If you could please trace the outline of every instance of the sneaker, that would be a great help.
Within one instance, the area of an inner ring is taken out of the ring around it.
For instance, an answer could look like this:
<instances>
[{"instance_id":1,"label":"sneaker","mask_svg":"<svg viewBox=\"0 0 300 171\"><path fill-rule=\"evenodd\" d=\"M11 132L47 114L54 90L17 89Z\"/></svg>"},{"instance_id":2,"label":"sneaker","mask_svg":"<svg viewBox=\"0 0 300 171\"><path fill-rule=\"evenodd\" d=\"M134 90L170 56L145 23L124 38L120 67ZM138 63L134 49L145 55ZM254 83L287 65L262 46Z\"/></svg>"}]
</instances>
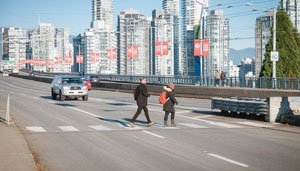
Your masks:
<instances>
[{"instance_id":1,"label":"sneaker","mask_svg":"<svg viewBox=\"0 0 300 171\"><path fill-rule=\"evenodd\" d=\"M129 125L134 128L136 126L131 122L129 122Z\"/></svg>"},{"instance_id":2,"label":"sneaker","mask_svg":"<svg viewBox=\"0 0 300 171\"><path fill-rule=\"evenodd\" d=\"M153 125L154 123L155 125L155 122L152 122L148 123L148 125L149 127Z\"/></svg>"}]
</instances>

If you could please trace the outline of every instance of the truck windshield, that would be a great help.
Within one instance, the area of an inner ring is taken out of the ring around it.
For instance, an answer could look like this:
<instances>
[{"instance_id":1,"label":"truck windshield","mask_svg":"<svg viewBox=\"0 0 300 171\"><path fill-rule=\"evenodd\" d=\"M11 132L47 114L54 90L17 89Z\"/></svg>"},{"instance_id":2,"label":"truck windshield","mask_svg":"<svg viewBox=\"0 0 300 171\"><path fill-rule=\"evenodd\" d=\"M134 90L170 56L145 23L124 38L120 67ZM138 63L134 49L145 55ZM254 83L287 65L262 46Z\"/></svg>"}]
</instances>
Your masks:
<instances>
[{"instance_id":1,"label":"truck windshield","mask_svg":"<svg viewBox=\"0 0 300 171\"><path fill-rule=\"evenodd\" d=\"M63 78L62 81L63 84L76 83L82 83L82 80L79 78Z\"/></svg>"}]
</instances>

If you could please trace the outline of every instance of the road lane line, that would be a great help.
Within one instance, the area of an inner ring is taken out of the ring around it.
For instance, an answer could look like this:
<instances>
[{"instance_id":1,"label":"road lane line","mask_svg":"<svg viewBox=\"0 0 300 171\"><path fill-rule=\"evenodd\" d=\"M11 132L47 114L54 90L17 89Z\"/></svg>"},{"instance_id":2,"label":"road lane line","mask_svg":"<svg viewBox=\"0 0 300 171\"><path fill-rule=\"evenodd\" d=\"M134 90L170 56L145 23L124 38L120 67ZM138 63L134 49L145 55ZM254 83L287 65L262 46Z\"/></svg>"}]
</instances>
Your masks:
<instances>
[{"instance_id":1,"label":"road lane line","mask_svg":"<svg viewBox=\"0 0 300 171\"><path fill-rule=\"evenodd\" d=\"M199 124L187 123L179 123L179 125L182 125L193 128L207 128L209 127L198 125Z\"/></svg>"},{"instance_id":2,"label":"road lane line","mask_svg":"<svg viewBox=\"0 0 300 171\"><path fill-rule=\"evenodd\" d=\"M58 128L65 132L79 131L79 130L72 126L58 126Z\"/></svg>"},{"instance_id":3,"label":"road lane line","mask_svg":"<svg viewBox=\"0 0 300 171\"><path fill-rule=\"evenodd\" d=\"M151 135L156 137L164 139L166 137L161 136L151 132L147 131L143 130L145 131L141 131L143 132Z\"/></svg>"},{"instance_id":4,"label":"road lane line","mask_svg":"<svg viewBox=\"0 0 300 171\"><path fill-rule=\"evenodd\" d=\"M37 92L42 93L40 92L45 93L45 91L34 90L20 87L7 83L2 81L3 83L12 87L25 90L28 91L29 91Z\"/></svg>"},{"instance_id":5,"label":"road lane line","mask_svg":"<svg viewBox=\"0 0 300 171\"><path fill-rule=\"evenodd\" d=\"M94 129L98 131L107 130L108 131L113 129L111 129L105 126L101 125L91 125L87 127Z\"/></svg>"},{"instance_id":6,"label":"road lane line","mask_svg":"<svg viewBox=\"0 0 300 171\"><path fill-rule=\"evenodd\" d=\"M236 125L226 123L211 121L201 119L197 118L184 116L182 115L178 115L178 117L181 117L194 120L201 121L209 124L218 126L228 128L243 128L243 127Z\"/></svg>"},{"instance_id":7,"label":"road lane line","mask_svg":"<svg viewBox=\"0 0 300 171\"><path fill-rule=\"evenodd\" d=\"M198 116L193 118L198 118L198 119L202 118L206 118L213 117L213 115L205 115L201 116Z\"/></svg>"},{"instance_id":8,"label":"road lane line","mask_svg":"<svg viewBox=\"0 0 300 171\"><path fill-rule=\"evenodd\" d=\"M178 112L175 113L177 114L190 113L194 112L191 110L182 110Z\"/></svg>"},{"instance_id":9,"label":"road lane line","mask_svg":"<svg viewBox=\"0 0 300 171\"><path fill-rule=\"evenodd\" d=\"M208 153L208 155L209 155L216 158L226 161L230 163L238 165L242 167L248 168L248 165L235 161L221 156L211 153Z\"/></svg>"},{"instance_id":10,"label":"road lane line","mask_svg":"<svg viewBox=\"0 0 300 171\"><path fill-rule=\"evenodd\" d=\"M99 118L104 118L100 116L92 113L81 110L73 107L68 107L68 108L81 112L91 116Z\"/></svg>"},{"instance_id":11,"label":"road lane line","mask_svg":"<svg viewBox=\"0 0 300 171\"><path fill-rule=\"evenodd\" d=\"M26 127L27 130L31 132L46 132L46 130L44 128L40 127L33 126L31 127Z\"/></svg>"},{"instance_id":12,"label":"road lane line","mask_svg":"<svg viewBox=\"0 0 300 171\"><path fill-rule=\"evenodd\" d=\"M36 97L31 97L34 99L38 100L40 98Z\"/></svg>"},{"instance_id":13,"label":"road lane line","mask_svg":"<svg viewBox=\"0 0 300 171\"><path fill-rule=\"evenodd\" d=\"M274 126L269 125L261 124L253 122L236 122L236 123L244 125L257 127L264 128L271 128Z\"/></svg>"}]
</instances>

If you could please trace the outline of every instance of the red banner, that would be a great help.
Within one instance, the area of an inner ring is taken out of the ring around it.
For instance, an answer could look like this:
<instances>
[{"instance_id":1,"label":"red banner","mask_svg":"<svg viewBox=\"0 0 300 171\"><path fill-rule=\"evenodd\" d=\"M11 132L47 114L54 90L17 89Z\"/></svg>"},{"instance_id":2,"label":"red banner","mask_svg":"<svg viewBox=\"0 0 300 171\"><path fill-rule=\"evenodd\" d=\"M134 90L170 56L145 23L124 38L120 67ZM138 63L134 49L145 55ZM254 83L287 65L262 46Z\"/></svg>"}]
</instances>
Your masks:
<instances>
[{"instance_id":1,"label":"red banner","mask_svg":"<svg viewBox=\"0 0 300 171\"><path fill-rule=\"evenodd\" d=\"M100 60L100 54L99 53L95 53L95 62L99 62Z\"/></svg>"},{"instance_id":2,"label":"red banner","mask_svg":"<svg viewBox=\"0 0 300 171\"><path fill-rule=\"evenodd\" d=\"M95 62L95 53L91 53L91 62Z\"/></svg>"},{"instance_id":3,"label":"red banner","mask_svg":"<svg viewBox=\"0 0 300 171\"><path fill-rule=\"evenodd\" d=\"M48 62L49 67L50 65L54 65L54 60L53 59L49 59Z\"/></svg>"},{"instance_id":4,"label":"red banner","mask_svg":"<svg viewBox=\"0 0 300 171\"><path fill-rule=\"evenodd\" d=\"M168 55L168 42L163 42L163 55Z\"/></svg>"},{"instance_id":5,"label":"red banner","mask_svg":"<svg viewBox=\"0 0 300 171\"><path fill-rule=\"evenodd\" d=\"M112 49L112 59L117 59L117 49Z\"/></svg>"},{"instance_id":6,"label":"red banner","mask_svg":"<svg viewBox=\"0 0 300 171\"><path fill-rule=\"evenodd\" d=\"M76 55L76 63L83 63L83 55Z\"/></svg>"},{"instance_id":7,"label":"red banner","mask_svg":"<svg viewBox=\"0 0 300 171\"><path fill-rule=\"evenodd\" d=\"M65 56L65 63L67 63L71 64L72 62L72 56Z\"/></svg>"},{"instance_id":8,"label":"red banner","mask_svg":"<svg viewBox=\"0 0 300 171\"><path fill-rule=\"evenodd\" d=\"M194 56L201 56L201 41L197 39L195 39L194 42Z\"/></svg>"},{"instance_id":9,"label":"red banner","mask_svg":"<svg viewBox=\"0 0 300 171\"><path fill-rule=\"evenodd\" d=\"M202 43L203 48L202 49L202 55L205 56L209 56L209 40L203 40Z\"/></svg>"},{"instance_id":10,"label":"red banner","mask_svg":"<svg viewBox=\"0 0 300 171\"><path fill-rule=\"evenodd\" d=\"M157 55L161 55L161 42L155 42L155 54Z\"/></svg>"},{"instance_id":11,"label":"red banner","mask_svg":"<svg viewBox=\"0 0 300 171\"><path fill-rule=\"evenodd\" d=\"M134 58L138 58L138 46L134 46L133 51L133 56Z\"/></svg>"},{"instance_id":12,"label":"red banner","mask_svg":"<svg viewBox=\"0 0 300 171\"><path fill-rule=\"evenodd\" d=\"M111 49L107 49L107 57L108 59L112 59L112 50Z\"/></svg>"},{"instance_id":13,"label":"red banner","mask_svg":"<svg viewBox=\"0 0 300 171\"><path fill-rule=\"evenodd\" d=\"M128 58L132 58L133 57L132 52L132 46L128 46L127 53Z\"/></svg>"},{"instance_id":14,"label":"red banner","mask_svg":"<svg viewBox=\"0 0 300 171\"><path fill-rule=\"evenodd\" d=\"M55 57L55 64L62 64L62 57Z\"/></svg>"}]
</instances>

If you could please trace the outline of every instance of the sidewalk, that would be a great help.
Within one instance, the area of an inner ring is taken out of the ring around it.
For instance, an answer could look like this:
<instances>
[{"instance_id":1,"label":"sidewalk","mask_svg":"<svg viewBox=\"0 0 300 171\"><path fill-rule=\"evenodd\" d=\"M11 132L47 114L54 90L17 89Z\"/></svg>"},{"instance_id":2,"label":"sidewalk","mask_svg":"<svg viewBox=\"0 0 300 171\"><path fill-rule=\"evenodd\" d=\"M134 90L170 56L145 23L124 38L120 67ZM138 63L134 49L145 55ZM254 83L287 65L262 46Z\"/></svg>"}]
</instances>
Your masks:
<instances>
[{"instance_id":1,"label":"sidewalk","mask_svg":"<svg viewBox=\"0 0 300 171\"><path fill-rule=\"evenodd\" d=\"M5 118L5 116L3 110L0 110L0 164L0 171L35 171L37 170L31 153L25 140L23 136L18 129L13 123L9 126L4 123L3 118Z\"/></svg>"}]
</instances>

